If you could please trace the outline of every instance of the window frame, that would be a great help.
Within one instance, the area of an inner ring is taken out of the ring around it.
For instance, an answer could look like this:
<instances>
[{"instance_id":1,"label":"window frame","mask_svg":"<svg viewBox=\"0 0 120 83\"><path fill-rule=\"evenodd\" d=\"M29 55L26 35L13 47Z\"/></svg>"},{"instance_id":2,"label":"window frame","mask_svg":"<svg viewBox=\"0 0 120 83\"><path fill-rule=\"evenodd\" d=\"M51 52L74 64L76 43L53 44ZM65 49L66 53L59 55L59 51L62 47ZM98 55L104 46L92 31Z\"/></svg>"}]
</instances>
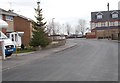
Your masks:
<instances>
[{"instance_id":1,"label":"window frame","mask_svg":"<svg viewBox=\"0 0 120 83\"><path fill-rule=\"evenodd\" d=\"M112 18L114 19L118 18L118 14L117 13L113 13L115 14L112 14Z\"/></svg>"},{"instance_id":2,"label":"window frame","mask_svg":"<svg viewBox=\"0 0 120 83\"><path fill-rule=\"evenodd\" d=\"M13 21L13 16L7 15L5 17L7 21Z\"/></svg>"},{"instance_id":3,"label":"window frame","mask_svg":"<svg viewBox=\"0 0 120 83\"><path fill-rule=\"evenodd\" d=\"M104 17L101 15L97 15L97 19L102 19Z\"/></svg>"}]
</instances>

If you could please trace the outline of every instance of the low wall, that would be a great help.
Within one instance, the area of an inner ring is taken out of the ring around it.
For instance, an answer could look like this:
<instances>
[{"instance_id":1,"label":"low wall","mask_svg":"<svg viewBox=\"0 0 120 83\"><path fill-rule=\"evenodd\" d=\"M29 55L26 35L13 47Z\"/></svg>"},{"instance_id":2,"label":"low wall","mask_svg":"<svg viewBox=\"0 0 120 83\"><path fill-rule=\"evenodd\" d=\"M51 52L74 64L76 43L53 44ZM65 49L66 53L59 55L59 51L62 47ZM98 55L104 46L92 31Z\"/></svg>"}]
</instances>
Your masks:
<instances>
[{"instance_id":1,"label":"low wall","mask_svg":"<svg viewBox=\"0 0 120 83\"><path fill-rule=\"evenodd\" d=\"M54 48L60 46L65 45L66 41L66 39L62 39L58 40L55 40L49 45L44 49Z\"/></svg>"},{"instance_id":2,"label":"low wall","mask_svg":"<svg viewBox=\"0 0 120 83\"><path fill-rule=\"evenodd\" d=\"M96 36L95 32L90 32L92 33L86 33L86 37L87 39L96 38Z\"/></svg>"}]
</instances>

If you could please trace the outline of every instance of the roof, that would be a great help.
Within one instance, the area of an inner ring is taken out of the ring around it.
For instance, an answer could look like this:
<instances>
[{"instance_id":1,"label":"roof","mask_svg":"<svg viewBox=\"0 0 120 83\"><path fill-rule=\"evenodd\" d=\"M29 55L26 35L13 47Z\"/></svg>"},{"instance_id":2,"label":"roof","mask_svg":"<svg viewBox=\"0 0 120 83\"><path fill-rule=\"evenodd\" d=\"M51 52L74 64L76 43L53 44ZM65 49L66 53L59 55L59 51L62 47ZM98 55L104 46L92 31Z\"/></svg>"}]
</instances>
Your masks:
<instances>
[{"instance_id":1,"label":"roof","mask_svg":"<svg viewBox=\"0 0 120 83\"><path fill-rule=\"evenodd\" d=\"M101 11L95 12L91 12L91 22L98 22L109 21L107 20L111 21L120 20L120 10L112 10L110 11ZM112 18L112 14L115 14L113 13L118 13L118 15L119 13L118 18ZM96 17L97 14L102 14L103 16L103 18L101 19L97 19L97 15Z\"/></svg>"},{"instance_id":2,"label":"roof","mask_svg":"<svg viewBox=\"0 0 120 83\"><path fill-rule=\"evenodd\" d=\"M7 11L1 8L0 9L0 14L11 15L12 16L16 16L20 17L29 21L31 21L33 20L22 15L20 15L16 13L13 12L13 10L9 10Z\"/></svg>"},{"instance_id":3,"label":"roof","mask_svg":"<svg viewBox=\"0 0 120 83\"><path fill-rule=\"evenodd\" d=\"M32 19L24 16L22 15L17 14L17 16L18 16L29 21L32 21Z\"/></svg>"},{"instance_id":4,"label":"roof","mask_svg":"<svg viewBox=\"0 0 120 83\"><path fill-rule=\"evenodd\" d=\"M16 13L15 14L12 10L10 11L11 10L6 11L6 10L0 8L0 14L10 15L13 16L17 16Z\"/></svg>"}]
</instances>

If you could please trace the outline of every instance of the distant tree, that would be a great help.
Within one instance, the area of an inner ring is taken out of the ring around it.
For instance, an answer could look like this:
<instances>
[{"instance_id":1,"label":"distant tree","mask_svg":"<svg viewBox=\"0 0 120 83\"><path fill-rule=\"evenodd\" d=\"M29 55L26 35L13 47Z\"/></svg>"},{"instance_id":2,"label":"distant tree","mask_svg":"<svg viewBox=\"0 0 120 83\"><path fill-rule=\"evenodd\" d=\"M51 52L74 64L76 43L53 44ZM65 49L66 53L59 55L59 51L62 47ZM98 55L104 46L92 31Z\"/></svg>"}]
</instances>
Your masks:
<instances>
[{"instance_id":1,"label":"distant tree","mask_svg":"<svg viewBox=\"0 0 120 83\"><path fill-rule=\"evenodd\" d=\"M42 9L40 7L40 2L37 2L38 8L37 6L37 10L35 7L35 11L37 15L35 16L36 20L37 21L33 21L32 24L34 29L33 32L33 38L31 40L30 45L34 47L36 47L41 46L42 48L45 47L50 44L50 39L48 37L48 32L47 34L45 30L46 28L46 22L43 22L44 18L42 16Z\"/></svg>"},{"instance_id":2,"label":"distant tree","mask_svg":"<svg viewBox=\"0 0 120 83\"><path fill-rule=\"evenodd\" d=\"M78 22L77 31L80 31L82 34L83 36L85 31L86 25L86 20L82 19L79 19Z\"/></svg>"},{"instance_id":3,"label":"distant tree","mask_svg":"<svg viewBox=\"0 0 120 83\"><path fill-rule=\"evenodd\" d=\"M71 27L71 25L67 23L66 26L66 30L68 35L70 35Z\"/></svg>"},{"instance_id":4,"label":"distant tree","mask_svg":"<svg viewBox=\"0 0 120 83\"><path fill-rule=\"evenodd\" d=\"M50 35L54 34L53 33L53 26L51 22L48 22L47 25L47 33Z\"/></svg>"},{"instance_id":5,"label":"distant tree","mask_svg":"<svg viewBox=\"0 0 120 83\"><path fill-rule=\"evenodd\" d=\"M60 31L61 27L60 23L56 22L49 22L47 25L47 32L51 35L53 35L53 29L54 29L54 35L59 34L60 34ZM53 27L54 27L54 28L53 28Z\"/></svg>"},{"instance_id":6,"label":"distant tree","mask_svg":"<svg viewBox=\"0 0 120 83\"><path fill-rule=\"evenodd\" d=\"M75 34L77 35L81 32L80 27L78 24L76 27L75 25Z\"/></svg>"}]
</instances>

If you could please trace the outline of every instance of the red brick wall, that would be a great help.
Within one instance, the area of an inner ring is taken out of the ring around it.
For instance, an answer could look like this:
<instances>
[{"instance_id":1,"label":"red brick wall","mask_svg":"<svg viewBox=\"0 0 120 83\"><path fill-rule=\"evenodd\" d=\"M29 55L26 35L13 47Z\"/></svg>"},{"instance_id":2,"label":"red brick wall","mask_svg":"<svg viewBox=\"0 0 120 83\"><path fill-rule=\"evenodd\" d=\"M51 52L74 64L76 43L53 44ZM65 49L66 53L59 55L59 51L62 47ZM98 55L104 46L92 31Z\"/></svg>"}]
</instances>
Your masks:
<instances>
[{"instance_id":1,"label":"red brick wall","mask_svg":"<svg viewBox=\"0 0 120 83\"><path fill-rule=\"evenodd\" d=\"M26 19L16 16L15 18L14 16L14 30L16 31L20 31L24 32L24 34L22 38L22 40L23 44L27 46L27 44L28 46L30 41L31 35L31 25L30 27L31 22Z\"/></svg>"},{"instance_id":2,"label":"red brick wall","mask_svg":"<svg viewBox=\"0 0 120 83\"><path fill-rule=\"evenodd\" d=\"M86 37L87 39L92 38L96 38L96 33L94 32L90 32L92 33L86 33Z\"/></svg>"},{"instance_id":3,"label":"red brick wall","mask_svg":"<svg viewBox=\"0 0 120 83\"><path fill-rule=\"evenodd\" d=\"M3 33L6 34L7 29L3 27L2 30ZM5 15L2 15L4 22L5 20Z\"/></svg>"}]
</instances>

